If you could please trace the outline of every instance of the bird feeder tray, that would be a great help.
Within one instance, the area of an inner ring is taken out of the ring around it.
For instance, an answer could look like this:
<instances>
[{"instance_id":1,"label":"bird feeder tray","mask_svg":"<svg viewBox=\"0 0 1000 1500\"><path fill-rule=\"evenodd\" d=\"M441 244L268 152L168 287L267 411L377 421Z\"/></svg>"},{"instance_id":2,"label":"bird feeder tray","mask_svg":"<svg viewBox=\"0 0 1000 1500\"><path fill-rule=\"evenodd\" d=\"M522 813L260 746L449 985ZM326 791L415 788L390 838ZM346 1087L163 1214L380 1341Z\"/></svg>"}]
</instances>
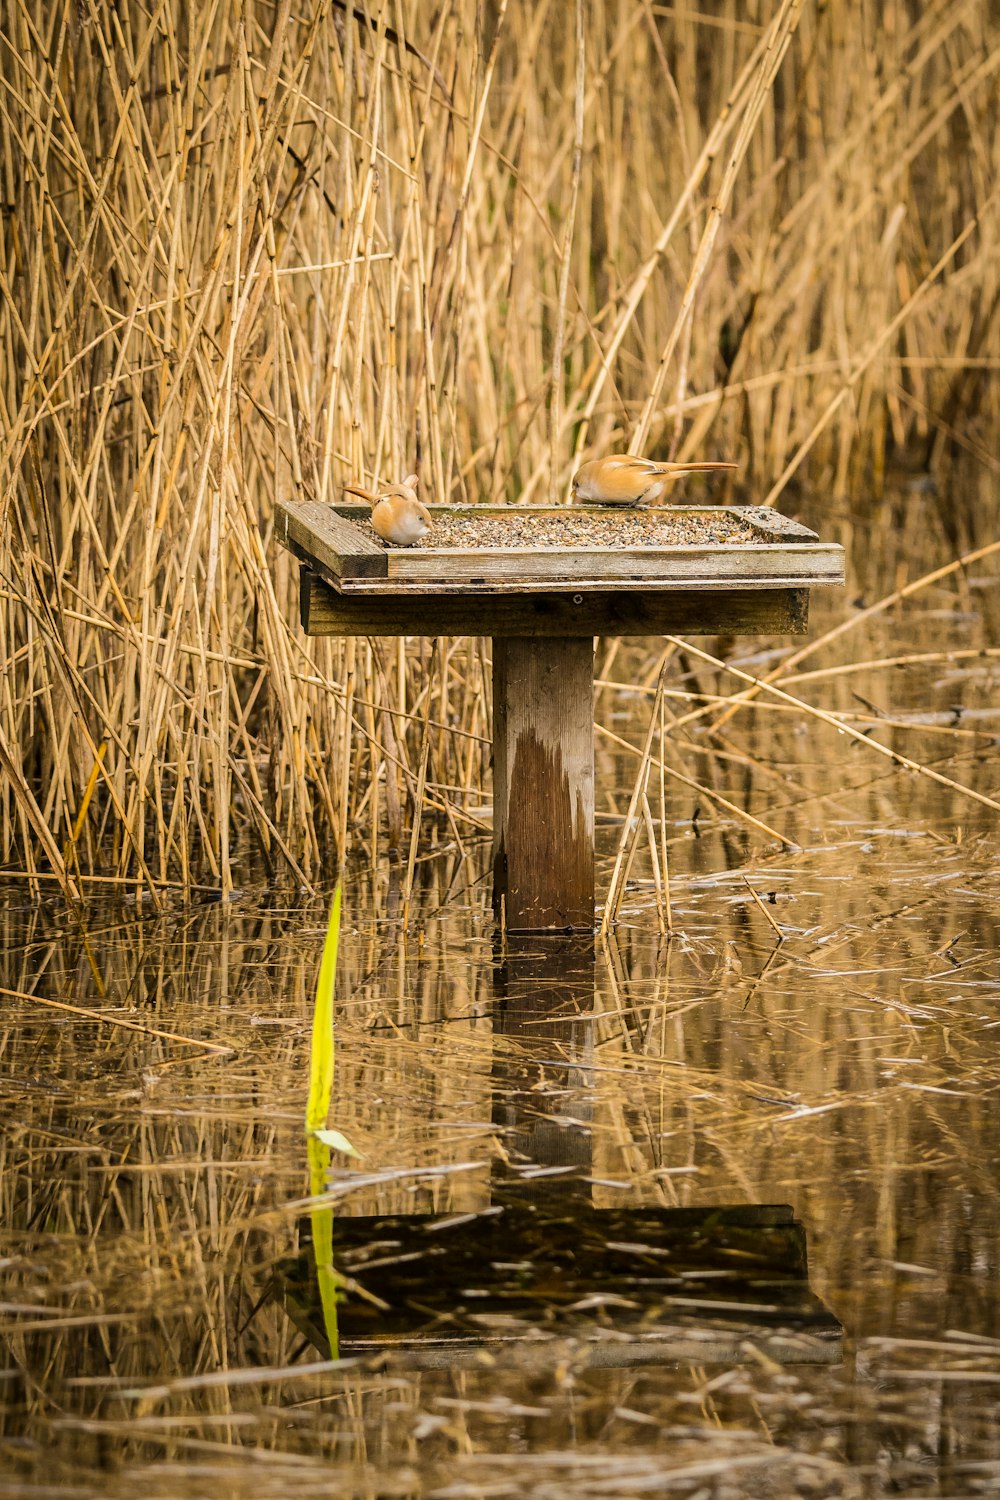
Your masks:
<instances>
[{"instance_id":1,"label":"bird feeder tray","mask_svg":"<svg viewBox=\"0 0 1000 1500\"><path fill-rule=\"evenodd\" d=\"M807 626L809 589L844 582L843 549L773 510L753 507L612 508L605 506L429 506L436 525L418 546L387 546L372 530L368 505L297 502L278 505L277 536L301 561L301 624L310 636L491 636L493 646L494 899L510 931L593 928L594 905L593 642L598 636L802 634Z\"/></svg>"},{"instance_id":2,"label":"bird feeder tray","mask_svg":"<svg viewBox=\"0 0 1000 1500\"><path fill-rule=\"evenodd\" d=\"M568 590L596 592L608 588L747 588L802 587L843 581L843 550L837 545L821 542L817 534L769 509L742 507L611 508L607 506L429 506L436 527L420 543L406 548L385 544L372 530L368 505L328 505L303 501L278 506L278 537L334 588L345 594L411 594L423 589L436 592Z\"/></svg>"}]
</instances>

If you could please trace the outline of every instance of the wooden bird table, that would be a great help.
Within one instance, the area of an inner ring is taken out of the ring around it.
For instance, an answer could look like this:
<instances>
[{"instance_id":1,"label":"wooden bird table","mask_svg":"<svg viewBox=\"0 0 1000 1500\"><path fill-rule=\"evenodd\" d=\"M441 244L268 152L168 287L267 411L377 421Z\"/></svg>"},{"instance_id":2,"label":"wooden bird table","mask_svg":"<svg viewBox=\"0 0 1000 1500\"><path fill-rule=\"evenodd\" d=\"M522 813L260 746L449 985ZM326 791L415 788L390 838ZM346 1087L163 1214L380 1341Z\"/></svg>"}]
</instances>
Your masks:
<instances>
[{"instance_id":1,"label":"wooden bird table","mask_svg":"<svg viewBox=\"0 0 1000 1500\"><path fill-rule=\"evenodd\" d=\"M430 506L436 527L421 545L405 549L385 546L371 530L368 505L297 502L278 505L277 536L301 561L301 620L307 634L315 636L491 636L493 644L494 731L494 903L512 932L594 927L594 811L593 666L595 637L664 634L773 634L805 632L810 587L844 582L843 549L772 510L746 507L668 507L638 511L604 507Z\"/></svg>"}]
</instances>

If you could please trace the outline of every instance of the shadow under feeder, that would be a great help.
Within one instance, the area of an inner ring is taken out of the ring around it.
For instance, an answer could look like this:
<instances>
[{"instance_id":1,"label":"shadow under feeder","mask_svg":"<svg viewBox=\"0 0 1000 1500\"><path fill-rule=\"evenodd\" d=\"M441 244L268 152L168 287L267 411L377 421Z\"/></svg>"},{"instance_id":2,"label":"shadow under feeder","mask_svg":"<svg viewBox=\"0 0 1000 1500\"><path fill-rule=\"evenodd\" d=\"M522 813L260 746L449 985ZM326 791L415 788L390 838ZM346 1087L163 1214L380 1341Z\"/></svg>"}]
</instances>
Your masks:
<instances>
[{"instance_id":1,"label":"shadow under feeder","mask_svg":"<svg viewBox=\"0 0 1000 1500\"><path fill-rule=\"evenodd\" d=\"M695 545L385 548L373 537L365 505L331 506L309 501L278 505L277 534L302 563L300 602L303 628L312 636L491 636L493 644L494 731L494 904L511 932L594 928L594 813L593 662L595 637L666 634L800 634L806 630L810 587L843 582L843 550L773 510L750 507L663 507L645 516L727 518L751 535L752 541ZM521 515L557 519L561 512L547 507L430 506L431 515L479 515L494 521ZM603 527L636 512L574 506L573 513L599 516Z\"/></svg>"}]
</instances>

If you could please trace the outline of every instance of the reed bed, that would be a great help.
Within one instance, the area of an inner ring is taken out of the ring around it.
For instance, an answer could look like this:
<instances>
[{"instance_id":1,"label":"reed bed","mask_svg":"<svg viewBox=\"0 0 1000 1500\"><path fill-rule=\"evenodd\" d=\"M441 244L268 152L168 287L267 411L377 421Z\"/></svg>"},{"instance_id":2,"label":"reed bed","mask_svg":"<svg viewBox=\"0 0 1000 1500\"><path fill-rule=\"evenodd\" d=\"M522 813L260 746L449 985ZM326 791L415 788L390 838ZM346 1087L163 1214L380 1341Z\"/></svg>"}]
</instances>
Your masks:
<instances>
[{"instance_id":1,"label":"reed bed","mask_svg":"<svg viewBox=\"0 0 1000 1500\"><path fill-rule=\"evenodd\" d=\"M355 849L410 852L422 817L426 838L461 844L488 824L489 672L482 643L331 642L305 642L297 626L295 565L272 542L275 497L337 498L346 479L376 482L417 469L425 498L493 502L563 498L579 458L614 447L740 461L734 496L778 501L847 531L879 496L887 454L941 475L955 451L996 475L989 435L997 416L996 99L1000 22L983 1L718 4L702 13L643 0L347 4L334 0L197 7L7 0L0 12L0 662L0 862L78 893L96 875L160 902L173 884L233 889L250 859L302 884ZM955 553L980 541L975 506L924 494L920 513Z\"/></svg>"}]
</instances>

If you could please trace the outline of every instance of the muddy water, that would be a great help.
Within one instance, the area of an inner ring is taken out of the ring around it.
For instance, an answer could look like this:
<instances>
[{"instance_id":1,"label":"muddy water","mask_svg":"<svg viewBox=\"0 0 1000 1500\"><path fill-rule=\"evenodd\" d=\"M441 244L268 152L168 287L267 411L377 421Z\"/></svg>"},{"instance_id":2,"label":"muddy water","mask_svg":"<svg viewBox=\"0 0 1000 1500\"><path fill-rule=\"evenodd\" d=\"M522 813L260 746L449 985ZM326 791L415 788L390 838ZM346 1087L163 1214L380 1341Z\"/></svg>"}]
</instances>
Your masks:
<instances>
[{"instance_id":1,"label":"muddy water","mask_svg":"<svg viewBox=\"0 0 1000 1500\"><path fill-rule=\"evenodd\" d=\"M629 1368L593 1368L572 1343L557 1352L520 1337L517 1360L485 1356L419 1371L367 1360L334 1369L273 1290L298 1250L308 1188L303 1133L311 1004L328 898L247 885L234 902L168 906L162 915L98 897L82 921L12 880L2 886L2 1246L0 1494L13 1496L628 1495L970 1496L1000 1492L1000 1032L996 813L952 788L898 768L829 726L759 707L734 718L711 744L694 726L678 731L670 762L796 842L783 848L678 782L667 786L673 940L659 935L649 859L640 851L615 935L597 946L593 971L527 968L494 947L484 846L424 858L406 928L394 871L354 866L347 881L339 985L334 1124L361 1155L336 1157L331 1183L337 1216L481 1216L512 1190L531 1202L550 1181L593 1214L786 1203L806 1234L808 1294L845 1329L833 1363L794 1362L766 1340ZM966 787L997 795L1000 657L956 655L789 687ZM924 653L976 653L996 641L1000 568L993 559L859 630L800 670ZM600 878L606 887L636 759L599 737ZM644 738L649 696L608 687L599 697L599 721L635 745ZM668 682L675 693L729 690L703 663L677 657ZM608 680L635 684L656 658L632 644L606 664ZM787 642L734 642L729 651L759 672ZM813 629L842 619L851 602L828 600ZM862 566L851 597L878 597Z\"/></svg>"}]
</instances>

